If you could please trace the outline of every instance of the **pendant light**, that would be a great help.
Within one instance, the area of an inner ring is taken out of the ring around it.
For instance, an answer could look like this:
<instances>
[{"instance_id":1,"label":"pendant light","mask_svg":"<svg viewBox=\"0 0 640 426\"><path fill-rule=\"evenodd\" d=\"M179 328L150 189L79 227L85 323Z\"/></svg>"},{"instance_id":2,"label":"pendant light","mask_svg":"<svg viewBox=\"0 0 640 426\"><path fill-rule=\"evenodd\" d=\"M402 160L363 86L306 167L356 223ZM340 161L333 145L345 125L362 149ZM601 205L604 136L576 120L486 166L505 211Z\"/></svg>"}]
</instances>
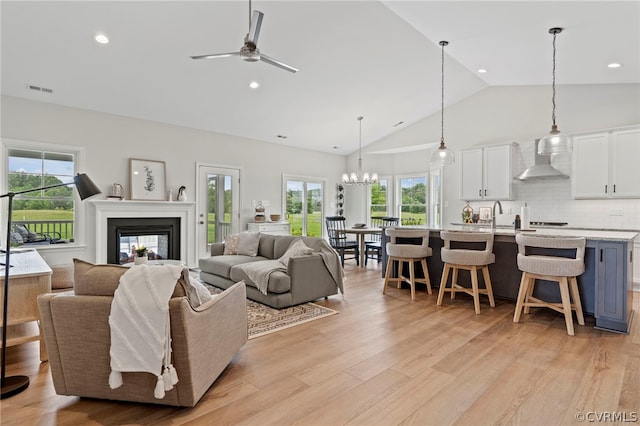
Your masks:
<instances>
[{"instance_id":1,"label":"pendant light","mask_svg":"<svg viewBox=\"0 0 640 426\"><path fill-rule=\"evenodd\" d=\"M556 94L555 81L556 59L556 35L562 32L563 28L554 27L554 28L549 29L549 33L553 35L553 45L552 96L552 127L550 133L541 138L538 147L538 154L543 155L549 155L564 152L570 152L572 149L572 142L569 136L559 131L556 122L555 109L556 111L556 103L555 98Z\"/></svg>"},{"instance_id":2,"label":"pendant light","mask_svg":"<svg viewBox=\"0 0 640 426\"><path fill-rule=\"evenodd\" d=\"M431 161L431 166L445 166L453 164L455 160L454 152L446 147L444 139L444 47L448 45L448 41L440 41L439 44L441 46L442 56L441 64L442 66L441 79L441 136L440 145L436 151L432 154Z\"/></svg>"},{"instance_id":3,"label":"pendant light","mask_svg":"<svg viewBox=\"0 0 640 426\"><path fill-rule=\"evenodd\" d=\"M342 177L343 183L349 185L353 184L358 185L363 185L374 184L378 182L378 177L377 173L372 173L370 176L368 172L363 172L361 152L362 142L362 123L363 117L358 117L357 119L359 122L359 154L357 171L349 174L345 173Z\"/></svg>"}]
</instances>

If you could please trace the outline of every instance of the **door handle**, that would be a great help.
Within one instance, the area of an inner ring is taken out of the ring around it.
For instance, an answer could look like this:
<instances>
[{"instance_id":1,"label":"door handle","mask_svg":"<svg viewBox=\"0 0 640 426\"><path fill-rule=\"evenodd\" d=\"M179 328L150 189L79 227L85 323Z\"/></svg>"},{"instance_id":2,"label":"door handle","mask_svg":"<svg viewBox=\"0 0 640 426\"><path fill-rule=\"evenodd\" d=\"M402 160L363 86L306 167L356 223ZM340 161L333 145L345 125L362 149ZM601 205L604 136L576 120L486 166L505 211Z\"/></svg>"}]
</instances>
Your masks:
<instances>
[{"instance_id":1,"label":"door handle","mask_svg":"<svg viewBox=\"0 0 640 426\"><path fill-rule=\"evenodd\" d=\"M482 196L482 189L479 189L479 196Z\"/></svg>"},{"instance_id":2,"label":"door handle","mask_svg":"<svg viewBox=\"0 0 640 426\"><path fill-rule=\"evenodd\" d=\"M484 192L484 196L487 196L487 191L485 188Z\"/></svg>"},{"instance_id":3,"label":"door handle","mask_svg":"<svg viewBox=\"0 0 640 426\"><path fill-rule=\"evenodd\" d=\"M615 194L616 190L616 186L614 183L613 187L613 191Z\"/></svg>"},{"instance_id":4,"label":"door handle","mask_svg":"<svg viewBox=\"0 0 640 426\"><path fill-rule=\"evenodd\" d=\"M609 192L607 191L608 187L608 186L609 185L605 185L605 193Z\"/></svg>"},{"instance_id":5,"label":"door handle","mask_svg":"<svg viewBox=\"0 0 640 426\"><path fill-rule=\"evenodd\" d=\"M600 262L603 262L603 249L600 249Z\"/></svg>"}]
</instances>

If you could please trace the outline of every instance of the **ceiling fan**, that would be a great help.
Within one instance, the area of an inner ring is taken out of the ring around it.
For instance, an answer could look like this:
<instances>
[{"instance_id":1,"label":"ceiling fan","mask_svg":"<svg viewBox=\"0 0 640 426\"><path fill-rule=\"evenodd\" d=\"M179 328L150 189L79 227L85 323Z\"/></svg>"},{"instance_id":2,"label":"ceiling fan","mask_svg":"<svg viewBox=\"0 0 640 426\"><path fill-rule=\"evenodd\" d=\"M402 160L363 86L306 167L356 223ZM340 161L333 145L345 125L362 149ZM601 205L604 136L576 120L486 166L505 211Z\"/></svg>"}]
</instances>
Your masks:
<instances>
[{"instance_id":1,"label":"ceiling fan","mask_svg":"<svg viewBox=\"0 0 640 426\"><path fill-rule=\"evenodd\" d=\"M258 39L264 14L260 11L256 10L251 13L251 0L249 2L249 32L245 35L244 43L239 52L234 52L214 54L191 56L192 59L202 59L221 58L233 56L239 56L244 60L248 62L255 62L260 60L267 63L278 67L290 72L295 73L298 69L261 53L257 46Z\"/></svg>"}]
</instances>

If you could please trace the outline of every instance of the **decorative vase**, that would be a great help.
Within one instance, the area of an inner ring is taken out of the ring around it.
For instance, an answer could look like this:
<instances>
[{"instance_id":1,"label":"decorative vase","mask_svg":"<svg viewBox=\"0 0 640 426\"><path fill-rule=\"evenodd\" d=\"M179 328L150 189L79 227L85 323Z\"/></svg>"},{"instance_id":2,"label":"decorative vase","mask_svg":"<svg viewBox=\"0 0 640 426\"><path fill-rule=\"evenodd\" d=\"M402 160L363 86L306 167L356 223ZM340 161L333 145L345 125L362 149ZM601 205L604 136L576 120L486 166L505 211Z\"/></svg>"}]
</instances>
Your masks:
<instances>
[{"instance_id":1,"label":"decorative vase","mask_svg":"<svg viewBox=\"0 0 640 426\"><path fill-rule=\"evenodd\" d=\"M136 257L134 261L135 265L146 264L147 264L148 260L148 258L145 254L145 256L142 256Z\"/></svg>"}]
</instances>

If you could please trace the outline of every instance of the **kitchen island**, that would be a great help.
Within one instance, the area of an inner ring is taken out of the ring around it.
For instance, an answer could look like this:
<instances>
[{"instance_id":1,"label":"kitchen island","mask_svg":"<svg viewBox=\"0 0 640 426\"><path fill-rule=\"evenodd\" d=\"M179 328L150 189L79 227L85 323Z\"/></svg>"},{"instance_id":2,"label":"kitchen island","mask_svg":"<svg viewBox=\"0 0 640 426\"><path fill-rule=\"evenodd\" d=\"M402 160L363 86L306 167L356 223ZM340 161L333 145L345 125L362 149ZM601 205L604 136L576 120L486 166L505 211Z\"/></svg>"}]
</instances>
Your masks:
<instances>
[{"instance_id":1,"label":"kitchen island","mask_svg":"<svg viewBox=\"0 0 640 426\"><path fill-rule=\"evenodd\" d=\"M628 333L633 314L633 243L636 238L640 238L640 233L633 231L623 231L567 228L563 227L532 228L527 234L555 237L586 237L585 260L585 272L577 278L584 313L594 315L596 322L596 328L617 332ZM489 267L494 295L498 298L515 301L518 293L522 273L517 266L517 257L518 249L515 240L516 231L512 228L500 227L492 230L490 226L474 225L450 225L444 228L430 228L430 238L429 245L433 251L433 255L427 259L430 280L435 287L439 286L443 268L440 253L443 243L439 235L442 229L465 232L494 232L494 253L497 261ZM542 281L536 287L536 295L546 300L560 301L560 293L557 283ZM385 247L389 237L383 234L383 265L382 276L385 276L387 259ZM463 285L470 285L469 275L462 273L458 282ZM549 253L560 257L564 254L556 250ZM410 239L405 243L413 243Z\"/></svg>"}]
</instances>

